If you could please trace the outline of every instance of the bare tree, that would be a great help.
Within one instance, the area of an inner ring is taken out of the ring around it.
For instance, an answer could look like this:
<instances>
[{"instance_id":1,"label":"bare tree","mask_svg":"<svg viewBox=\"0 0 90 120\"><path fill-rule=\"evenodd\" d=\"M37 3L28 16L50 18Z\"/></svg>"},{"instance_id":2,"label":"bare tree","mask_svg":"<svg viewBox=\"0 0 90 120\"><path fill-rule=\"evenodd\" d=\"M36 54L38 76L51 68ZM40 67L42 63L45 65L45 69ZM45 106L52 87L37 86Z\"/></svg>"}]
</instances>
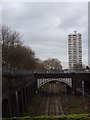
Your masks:
<instances>
[{"instance_id":1,"label":"bare tree","mask_svg":"<svg viewBox=\"0 0 90 120\"><path fill-rule=\"evenodd\" d=\"M2 65L6 66L10 66L10 62L9 64L8 62L12 56L12 55L10 55L12 51L13 55L14 53L13 51L15 46L17 45L21 45L22 41L21 43L21 35L17 32L13 31L15 32L11 31L11 29L10 28L6 26L2 26L0 32L0 44L2 44Z\"/></svg>"},{"instance_id":2,"label":"bare tree","mask_svg":"<svg viewBox=\"0 0 90 120\"><path fill-rule=\"evenodd\" d=\"M38 72L45 72L47 70L45 68L42 60L38 58L36 58L36 66L35 71Z\"/></svg>"},{"instance_id":3,"label":"bare tree","mask_svg":"<svg viewBox=\"0 0 90 120\"><path fill-rule=\"evenodd\" d=\"M84 65L79 63L75 64L74 65L74 69L77 70L82 70L84 67Z\"/></svg>"},{"instance_id":4,"label":"bare tree","mask_svg":"<svg viewBox=\"0 0 90 120\"><path fill-rule=\"evenodd\" d=\"M2 26L0 32L1 37L0 35L0 42L3 44L1 45L6 45L8 43L10 36L10 31L8 27L4 26Z\"/></svg>"},{"instance_id":5,"label":"bare tree","mask_svg":"<svg viewBox=\"0 0 90 120\"><path fill-rule=\"evenodd\" d=\"M21 39L21 35L17 32L15 31L11 31L9 27L5 26L2 26L0 31L1 35L0 39L1 37L0 41L4 47L5 45L8 46L13 46L19 44L21 44L22 43L20 37Z\"/></svg>"},{"instance_id":6,"label":"bare tree","mask_svg":"<svg viewBox=\"0 0 90 120\"><path fill-rule=\"evenodd\" d=\"M35 58L35 54L33 50L32 52L32 49L28 47L24 46L23 45L21 40L21 36L18 32L12 31L7 27L6 26L2 26L1 33L0 32L1 36L0 42L2 45L2 65L7 67L21 69L34 70L35 68L35 64L36 66L35 61L36 63Z\"/></svg>"},{"instance_id":7,"label":"bare tree","mask_svg":"<svg viewBox=\"0 0 90 120\"><path fill-rule=\"evenodd\" d=\"M54 58L50 58L48 59L43 62L45 69L47 69L49 71L61 71L62 70L62 66L60 61L58 59Z\"/></svg>"}]
</instances>

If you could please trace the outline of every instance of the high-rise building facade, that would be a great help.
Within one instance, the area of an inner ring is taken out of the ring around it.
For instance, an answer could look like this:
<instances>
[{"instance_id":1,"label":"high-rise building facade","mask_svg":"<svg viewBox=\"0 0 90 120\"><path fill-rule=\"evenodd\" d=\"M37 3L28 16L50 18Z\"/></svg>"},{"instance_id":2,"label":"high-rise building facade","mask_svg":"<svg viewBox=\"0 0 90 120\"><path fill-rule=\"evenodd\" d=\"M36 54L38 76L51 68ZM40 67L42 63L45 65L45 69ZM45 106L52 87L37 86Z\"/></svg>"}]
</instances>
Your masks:
<instances>
[{"instance_id":1,"label":"high-rise building facade","mask_svg":"<svg viewBox=\"0 0 90 120\"><path fill-rule=\"evenodd\" d=\"M75 30L73 34L69 34L68 37L68 55L69 65L69 69L72 69L70 70L74 69L74 65L77 64L82 64L82 35L80 33L76 33L76 32Z\"/></svg>"}]
</instances>

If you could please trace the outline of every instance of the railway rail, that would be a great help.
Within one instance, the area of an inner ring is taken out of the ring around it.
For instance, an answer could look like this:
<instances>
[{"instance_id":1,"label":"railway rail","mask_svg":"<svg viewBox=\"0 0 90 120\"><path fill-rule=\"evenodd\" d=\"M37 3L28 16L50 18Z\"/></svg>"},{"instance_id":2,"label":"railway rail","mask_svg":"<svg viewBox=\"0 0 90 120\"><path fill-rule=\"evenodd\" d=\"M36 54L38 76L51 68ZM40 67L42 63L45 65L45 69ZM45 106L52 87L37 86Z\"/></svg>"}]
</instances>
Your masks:
<instances>
[{"instance_id":1,"label":"railway rail","mask_svg":"<svg viewBox=\"0 0 90 120\"><path fill-rule=\"evenodd\" d=\"M41 109L40 107L41 110L40 115L51 115L49 116L55 115L59 115L64 114L62 115L67 115L67 113L70 113L70 110L65 102L64 102L62 93L60 93L58 86L58 84L54 83L49 83L49 88L48 86L47 94L45 95L41 104ZM67 111L66 109L67 107Z\"/></svg>"}]
</instances>

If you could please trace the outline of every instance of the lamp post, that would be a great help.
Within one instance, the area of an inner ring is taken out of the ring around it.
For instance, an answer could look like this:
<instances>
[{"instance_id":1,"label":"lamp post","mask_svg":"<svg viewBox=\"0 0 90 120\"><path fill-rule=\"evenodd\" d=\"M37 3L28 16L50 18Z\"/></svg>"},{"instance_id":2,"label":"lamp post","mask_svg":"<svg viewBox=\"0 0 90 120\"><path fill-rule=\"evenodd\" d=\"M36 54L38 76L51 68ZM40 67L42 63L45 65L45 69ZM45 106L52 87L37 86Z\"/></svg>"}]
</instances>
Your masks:
<instances>
[{"instance_id":1,"label":"lamp post","mask_svg":"<svg viewBox=\"0 0 90 120\"><path fill-rule=\"evenodd\" d=\"M85 99L84 92L84 80L82 80L82 98L83 108L84 106L84 97Z\"/></svg>"},{"instance_id":2,"label":"lamp post","mask_svg":"<svg viewBox=\"0 0 90 120\"><path fill-rule=\"evenodd\" d=\"M67 85L65 84L66 89L65 90L65 100L67 103Z\"/></svg>"}]
</instances>

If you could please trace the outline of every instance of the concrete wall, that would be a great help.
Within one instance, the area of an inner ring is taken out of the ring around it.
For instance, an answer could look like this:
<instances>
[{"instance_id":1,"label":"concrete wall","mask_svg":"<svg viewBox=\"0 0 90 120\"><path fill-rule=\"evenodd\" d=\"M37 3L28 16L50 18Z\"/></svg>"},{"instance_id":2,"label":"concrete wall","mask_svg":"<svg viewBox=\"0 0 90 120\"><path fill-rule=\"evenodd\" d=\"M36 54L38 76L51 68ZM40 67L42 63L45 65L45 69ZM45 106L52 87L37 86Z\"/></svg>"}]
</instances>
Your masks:
<instances>
[{"instance_id":1,"label":"concrete wall","mask_svg":"<svg viewBox=\"0 0 90 120\"><path fill-rule=\"evenodd\" d=\"M37 81L34 79L37 79L41 77L41 78L48 77L48 74L46 77L45 73L43 77L43 75L39 76L39 73L38 76L37 76L34 78L34 76L27 75L25 76L21 75L23 76L18 75L20 76L12 76L8 75L10 76L5 75L3 78L3 86L2 103L2 115L3 117L18 116L23 116L23 112L25 111L29 104L32 98L32 97L35 93L37 89ZM49 77L53 77L55 76L55 78L61 77L65 78L66 77L71 77L72 79L72 89L70 89L67 85L67 92L70 92L72 90L73 93L75 94L77 90L77 89L81 83L82 80L87 81L88 81L89 85L90 83L90 79L89 81L90 75L90 74L85 73L81 74L83 73L73 73L69 75L68 74L64 76L63 74L61 75L58 74L54 75L50 74Z\"/></svg>"},{"instance_id":2,"label":"concrete wall","mask_svg":"<svg viewBox=\"0 0 90 120\"><path fill-rule=\"evenodd\" d=\"M13 83L13 85L12 84L9 84L9 86L7 85L7 88L5 88L3 89L3 94L2 94L2 117L14 117L14 116L23 116L23 114L29 104L32 98L32 97L35 93L37 89L37 81L36 80L34 80L34 78L32 79L32 77L25 77L23 78L22 76L21 78L20 77L14 78L10 80L10 78L9 78L9 81L11 81ZM19 85L16 83L17 85L14 84L14 81L19 81ZM20 81L22 81L22 83L20 83ZM20 78L20 81L19 81L19 78ZM28 81L27 83L26 81ZM25 80L26 80L26 81ZM24 81L24 82L23 82ZM26 84L25 84L26 83ZM21 85L20 85L21 84Z\"/></svg>"},{"instance_id":3,"label":"concrete wall","mask_svg":"<svg viewBox=\"0 0 90 120\"><path fill-rule=\"evenodd\" d=\"M90 74L86 73L81 74L83 73L73 73L72 76L72 86L73 84L72 89L73 93L76 93L77 92L77 88L80 88L82 83L82 80L84 80L84 82L88 82L89 86L90 84L90 79L89 81L90 75Z\"/></svg>"},{"instance_id":4,"label":"concrete wall","mask_svg":"<svg viewBox=\"0 0 90 120\"><path fill-rule=\"evenodd\" d=\"M72 78L72 89L68 89L70 88L67 86L68 93L69 92L72 90L72 92L73 94L77 92L77 88L81 86L81 82L83 79L86 83L86 80L89 84L90 86L90 79L89 81L90 75L90 73L36 73L35 76L36 79L42 79L46 78L44 79L49 78Z\"/></svg>"}]
</instances>

